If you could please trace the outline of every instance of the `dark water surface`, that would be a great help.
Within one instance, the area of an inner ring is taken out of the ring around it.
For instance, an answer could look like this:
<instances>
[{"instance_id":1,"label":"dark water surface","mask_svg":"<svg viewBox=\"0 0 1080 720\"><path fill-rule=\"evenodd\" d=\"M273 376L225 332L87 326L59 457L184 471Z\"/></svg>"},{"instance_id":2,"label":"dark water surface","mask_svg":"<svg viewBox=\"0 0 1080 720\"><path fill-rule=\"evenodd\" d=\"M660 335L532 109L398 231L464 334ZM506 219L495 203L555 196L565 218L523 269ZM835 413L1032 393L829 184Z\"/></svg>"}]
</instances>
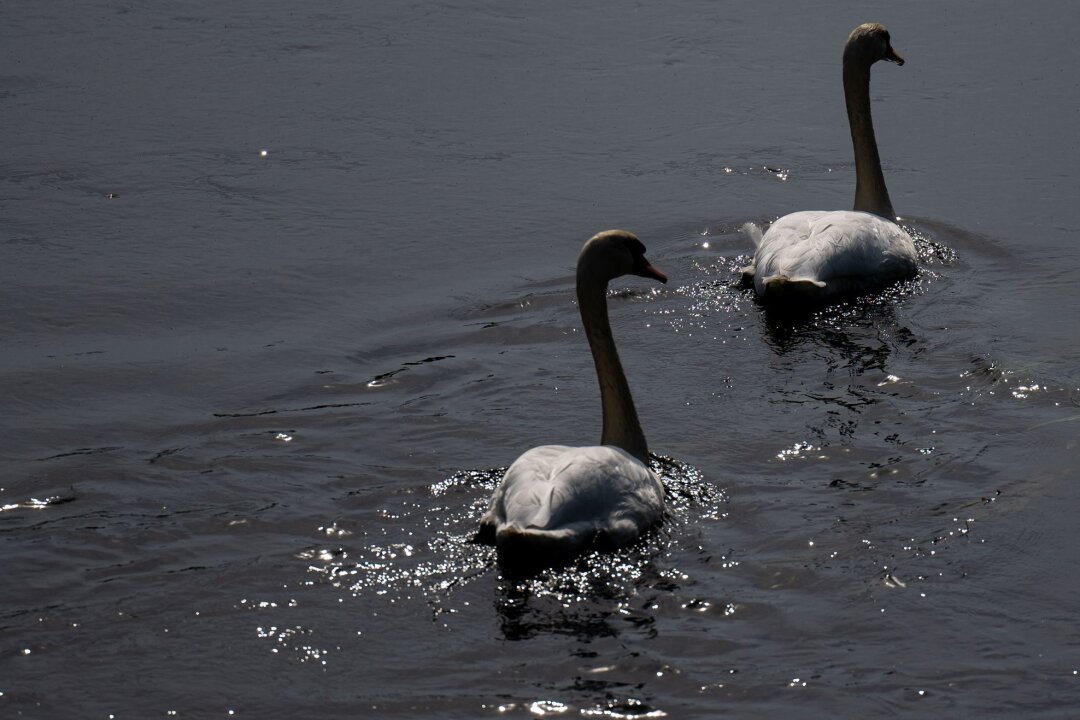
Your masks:
<instances>
[{"instance_id":1,"label":"dark water surface","mask_svg":"<svg viewBox=\"0 0 1080 720\"><path fill-rule=\"evenodd\" d=\"M0 8L0 361L3 444L0 450L0 716L33 718L338 717L984 717L1063 718L1080 716L1076 460L1080 436L1080 212L1079 45L1067 33L1080 17L1075 3L706 3L374 3L10 3ZM595 443L601 429L595 379L573 298L573 266L582 241L608 226L635 230L672 281L661 289L631 279L609 298L616 337L674 514L640 545L521 583L502 577L488 548L468 542L501 469L535 443ZM893 203L919 239L924 269L914 282L806 317L776 318L731 285L752 244L737 228L795 210L849 208L855 183L840 82L839 55L849 29L868 19L886 23L906 66L876 66L871 95Z\"/></svg>"}]
</instances>

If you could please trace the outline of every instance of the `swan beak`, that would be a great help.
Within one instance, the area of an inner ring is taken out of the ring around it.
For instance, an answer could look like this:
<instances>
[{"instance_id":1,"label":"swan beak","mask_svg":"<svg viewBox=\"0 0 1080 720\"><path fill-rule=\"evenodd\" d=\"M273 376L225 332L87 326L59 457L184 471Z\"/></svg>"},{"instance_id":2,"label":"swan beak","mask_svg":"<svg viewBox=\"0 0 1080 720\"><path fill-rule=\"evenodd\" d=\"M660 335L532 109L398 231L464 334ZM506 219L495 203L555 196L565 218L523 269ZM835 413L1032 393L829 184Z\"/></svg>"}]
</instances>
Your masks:
<instances>
[{"instance_id":1,"label":"swan beak","mask_svg":"<svg viewBox=\"0 0 1080 720\"><path fill-rule=\"evenodd\" d=\"M905 60L889 45L886 50L884 59L897 65L902 66L905 64Z\"/></svg>"},{"instance_id":2,"label":"swan beak","mask_svg":"<svg viewBox=\"0 0 1080 720\"><path fill-rule=\"evenodd\" d=\"M642 257L640 266L635 269L635 274L644 277L654 278L662 283L667 283L667 277L664 273L657 269L646 259Z\"/></svg>"}]
</instances>

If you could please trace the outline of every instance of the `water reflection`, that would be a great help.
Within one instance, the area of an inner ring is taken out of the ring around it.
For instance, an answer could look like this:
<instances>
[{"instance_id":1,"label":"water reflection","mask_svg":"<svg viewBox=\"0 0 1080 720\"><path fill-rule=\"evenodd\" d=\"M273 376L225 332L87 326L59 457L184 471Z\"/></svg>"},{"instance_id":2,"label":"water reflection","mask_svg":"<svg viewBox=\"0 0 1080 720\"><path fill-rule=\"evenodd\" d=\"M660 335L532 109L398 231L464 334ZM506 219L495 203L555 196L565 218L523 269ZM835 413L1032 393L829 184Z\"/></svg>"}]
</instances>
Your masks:
<instances>
[{"instance_id":1,"label":"water reflection","mask_svg":"<svg viewBox=\"0 0 1080 720\"><path fill-rule=\"evenodd\" d=\"M849 369L852 375L860 375L873 370L884 372L894 348L898 343L908 347L916 343L916 338L910 329L899 323L895 306L887 303L867 305L854 301L840 306L797 313L785 312L766 307L761 314L765 342L779 357L807 353L807 346L830 348L836 353L829 363L830 370L842 367Z\"/></svg>"},{"instance_id":2,"label":"water reflection","mask_svg":"<svg viewBox=\"0 0 1080 720\"><path fill-rule=\"evenodd\" d=\"M556 634L571 635L584 642L599 638L616 636L618 631L611 621L617 618L618 609L628 604L628 595L620 591L606 578L601 578L593 572L579 570L575 572L563 572L543 580L525 581L503 580L498 587L495 608L499 616L501 635L508 641L527 640L541 634ZM595 563L598 558L588 558Z\"/></svg>"}]
</instances>

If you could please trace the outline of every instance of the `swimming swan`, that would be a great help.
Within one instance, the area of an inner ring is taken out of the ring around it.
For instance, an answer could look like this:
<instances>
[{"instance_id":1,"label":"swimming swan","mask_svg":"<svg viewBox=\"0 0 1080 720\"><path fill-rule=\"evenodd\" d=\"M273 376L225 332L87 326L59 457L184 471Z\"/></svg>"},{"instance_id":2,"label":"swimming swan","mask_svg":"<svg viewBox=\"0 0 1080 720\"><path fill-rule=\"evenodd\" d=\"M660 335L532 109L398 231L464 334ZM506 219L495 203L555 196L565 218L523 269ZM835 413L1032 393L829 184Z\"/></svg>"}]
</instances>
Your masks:
<instances>
[{"instance_id":1,"label":"swimming swan","mask_svg":"<svg viewBox=\"0 0 1080 720\"><path fill-rule=\"evenodd\" d=\"M608 318L606 293L608 282L627 273L666 282L667 278L644 257L645 247L633 234L616 229L598 233L585 244L577 261L577 297L585 333L590 344L601 393L603 425L601 445L579 447L544 445L527 450L509 467L483 515L478 540L495 543L500 561L511 566L544 566L566 561L594 544L615 548L633 542L640 534L661 519L665 508L663 487L658 477L647 467L648 449L613 339Z\"/></svg>"},{"instance_id":2,"label":"swimming swan","mask_svg":"<svg viewBox=\"0 0 1080 720\"><path fill-rule=\"evenodd\" d=\"M871 118L869 88L871 64L883 59L903 66L905 60L892 48L888 31L881 24L870 23L857 26L849 36L843 55L843 82L856 166L856 191L853 211L806 211L789 214L776 220L764 235L752 223L744 226L757 245L753 263L742 271L744 283L752 281L757 296L766 301L820 300L873 288L914 275L917 269L915 248L911 236L894 222L896 218L884 180Z\"/></svg>"}]
</instances>

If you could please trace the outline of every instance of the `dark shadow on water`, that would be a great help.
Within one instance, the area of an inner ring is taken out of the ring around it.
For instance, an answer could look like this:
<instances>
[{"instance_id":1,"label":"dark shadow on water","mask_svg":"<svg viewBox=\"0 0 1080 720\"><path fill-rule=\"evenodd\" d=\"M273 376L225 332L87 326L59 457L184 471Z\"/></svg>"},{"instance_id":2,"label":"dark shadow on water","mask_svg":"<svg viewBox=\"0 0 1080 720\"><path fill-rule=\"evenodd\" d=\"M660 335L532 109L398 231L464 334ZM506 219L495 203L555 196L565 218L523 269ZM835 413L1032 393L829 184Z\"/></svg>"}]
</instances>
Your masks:
<instances>
[{"instance_id":1,"label":"dark shadow on water","mask_svg":"<svg viewBox=\"0 0 1080 720\"><path fill-rule=\"evenodd\" d=\"M563 573L561 577L554 575L528 580L501 578L494 604L499 618L501 634L508 641L520 641L547 634L568 635L583 641L616 636L618 631L612 622L618 613L617 608L628 596L602 578L578 573Z\"/></svg>"},{"instance_id":2,"label":"dark shadow on water","mask_svg":"<svg viewBox=\"0 0 1080 720\"><path fill-rule=\"evenodd\" d=\"M586 558L616 551L618 547L609 542L605 533L597 533L584 549L577 547L564 549L552 544L544 550L540 550L536 545L529 544L520 549L510 549L505 546L497 549L497 563L504 576L511 580L526 581L540 577L547 572L557 572L569 569L587 571ZM494 528L482 526L475 536L473 541L482 544L495 545L494 536Z\"/></svg>"},{"instance_id":3,"label":"dark shadow on water","mask_svg":"<svg viewBox=\"0 0 1080 720\"><path fill-rule=\"evenodd\" d=\"M654 635L653 601L642 603L641 594L666 594L678 591L680 585L670 578L660 559L673 540L659 527L649 532L635 545L610 552L591 552L560 568L540 571L528 578L510 576L504 573L498 579L494 603L503 637L512 641L524 640L544 635L572 636L585 643L601 638L614 637L627 633Z\"/></svg>"},{"instance_id":4,"label":"dark shadow on water","mask_svg":"<svg viewBox=\"0 0 1080 720\"><path fill-rule=\"evenodd\" d=\"M779 356L794 356L805 351L807 345L827 348L837 353L839 359L857 375L874 370L885 372L890 358L897 346L911 347L918 343L918 338L898 317L903 301L920 287L918 278L878 292L827 305L809 305L798 307L761 306L761 317L766 344Z\"/></svg>"}]
</instances>

